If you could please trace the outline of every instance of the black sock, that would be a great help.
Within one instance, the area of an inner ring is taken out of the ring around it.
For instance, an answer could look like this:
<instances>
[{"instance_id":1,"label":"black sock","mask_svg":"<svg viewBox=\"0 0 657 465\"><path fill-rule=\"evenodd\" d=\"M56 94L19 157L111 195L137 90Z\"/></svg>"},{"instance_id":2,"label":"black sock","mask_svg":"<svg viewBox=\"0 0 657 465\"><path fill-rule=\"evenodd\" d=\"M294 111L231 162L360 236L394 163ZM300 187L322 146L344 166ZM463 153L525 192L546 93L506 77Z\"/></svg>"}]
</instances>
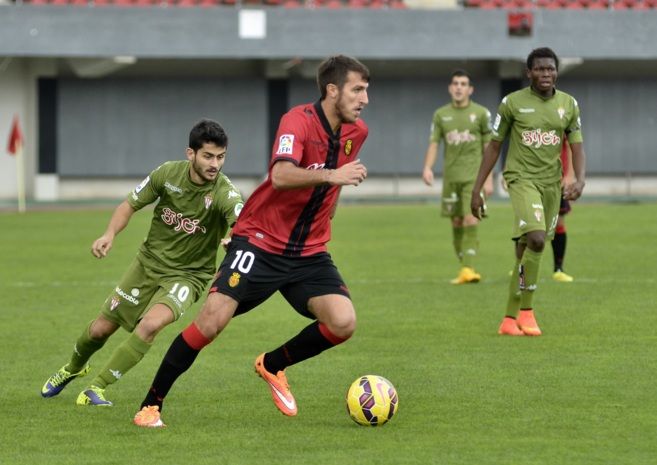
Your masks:
<instances>
[{"instance_id":1,"label":"black sock","mask_svg":"<svg viewBox=\"0 0 657 465\"><path fill-rule=\"evenodd\" d=\"M164 399L179 376L181 375L192 365L200 350L196 350L189 346L180 333L173 341L164 358L159 368L147 395L141 405L141 407L157 405L162 410Z\"/></svg>"},{"instance_id":2,"label":"black sock","mask_svg":"<svg viewBox=\"0 0 657 465\"><path fill-rule=\"evenodd\" d=\"M554 239L551 241L553 251L554 265L554 271L563 271L563 263L565 255L566 248L567 236L566 231L561 233L555 233Z\"/></svg>"},{"instance_id":3,"label":"black sock","mask_svg":"<svg viewBox=\"0 0 657 465\"><path fill-rule=\"evenodd\" d=\"M287 367L317 355L325 350L334 346L335 344L329 341L320 331L319 326L319 322L315 321L306 327L298 334L278 348L264 355L264 368L271 373L276 373L283 370Z\"/></svg>"}]
</instances>

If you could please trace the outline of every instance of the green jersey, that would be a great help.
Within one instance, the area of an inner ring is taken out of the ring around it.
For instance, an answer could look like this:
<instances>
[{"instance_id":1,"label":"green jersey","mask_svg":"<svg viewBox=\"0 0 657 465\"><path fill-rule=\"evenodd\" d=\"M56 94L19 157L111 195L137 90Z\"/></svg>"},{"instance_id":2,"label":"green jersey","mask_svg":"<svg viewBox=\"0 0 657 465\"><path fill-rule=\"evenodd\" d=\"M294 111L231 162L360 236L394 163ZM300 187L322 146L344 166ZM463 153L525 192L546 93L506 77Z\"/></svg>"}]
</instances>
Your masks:
<instances>
[{"instance_id":1,"label":"green jersey","mask_svg":"<svg viewBox=\"0 0 657 465\"><path fill-rule=\"evenodd\" d=\"M562 176L562 169L560 157L563 137L567 136L570 143L582 143L582 138L579 108L576 101L572 96L558 90L549 98L543 97L528 87L505 96L500 105L493 126L493 140L502 142L508 135L509 145L504 172L504 177L507 183L522 178L543 183L559 182Z\"/></svg>"},{"instance_id":2,"label":"green jersey","mask_svg":"<svg viewBox=\"0 0 657 465\"><path fill-rule=\"evenodd\" d=\"M153 171L128 195L127 200L136 211L160 198L155 208L149 232L139 251L138 258L145 266L165 274L171 271L192 273L205 284L214 274L216 265L216 256L221 239L226 235L228 228L234 224L243 206L241 194L221 171L214 182L198 185L193 183L190 178L190 161L168 161Z\"/></svg>"},{"instance_id":3,"label":"green jersey","mask_svg":"<svg viewBox=\"0 0 657 465\"><path fill-rule=\"evenodd\" d=\"M471 100L467 107L457 108L450 103L439 108L435 111L432 122L430 141L439 143L442 138L445 144L445 152L443 177L452 182L463 182L475 179L482 159L483 145L489 141L491 136L490 123L490 112L484 107Z\"/></svg>"}]
</instances>

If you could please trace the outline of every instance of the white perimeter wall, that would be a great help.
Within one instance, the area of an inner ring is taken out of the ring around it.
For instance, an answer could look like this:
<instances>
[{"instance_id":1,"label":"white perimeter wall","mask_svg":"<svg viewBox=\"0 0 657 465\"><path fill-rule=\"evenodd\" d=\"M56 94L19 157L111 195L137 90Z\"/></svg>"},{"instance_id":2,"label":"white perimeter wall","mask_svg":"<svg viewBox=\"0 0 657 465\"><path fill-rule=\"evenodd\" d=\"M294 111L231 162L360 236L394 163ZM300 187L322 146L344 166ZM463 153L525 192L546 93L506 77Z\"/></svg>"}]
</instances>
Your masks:
<instances>
[{"instance_id":1,"label":"white perimeter wall","mask_svg":"<svg viewBox=\"0 0 657 465\"><path fill-rule=\"evenodd\" d=\"M34 115L36 114L34 81L30 76L26 60L15 58L8 58L0 57L0 198L16 198L18 185L17 174L17 158L8 154L7 149L10 131L14 115L18 115L22 132L25 138L23 154L25 158L26 188L28 196L32 189L32 181L35 170L35 136Z\"/></svg>"},{"instance_id":2,"label":"white perimeter wall","mask_svg":"<svg viewBox=\"0 0 657 465\"><path fill-rule=\"evenodd\" d=\"M17 196L17 158L7 154L8 139L14 115L18 114L24 138L25 184L27 200L62 200L123 198L141 179L106 180L92 179L58 179L56 175L37 177L37 100L37 76L54 75L56 71L52 59L25 59L0 57L0 200L15 200ZM417 178L373 178L358 188L344 188L343 197L410 196L439 196L441 184L440 180L432 187L423 186L419 171ZM657 196L657 180L654 176L646 177L638 176L633 178L612 177L588 178L585 194L592 196ZM248 196L262 179L234 179L237 186Z\"/></svg>"}]
</instances>

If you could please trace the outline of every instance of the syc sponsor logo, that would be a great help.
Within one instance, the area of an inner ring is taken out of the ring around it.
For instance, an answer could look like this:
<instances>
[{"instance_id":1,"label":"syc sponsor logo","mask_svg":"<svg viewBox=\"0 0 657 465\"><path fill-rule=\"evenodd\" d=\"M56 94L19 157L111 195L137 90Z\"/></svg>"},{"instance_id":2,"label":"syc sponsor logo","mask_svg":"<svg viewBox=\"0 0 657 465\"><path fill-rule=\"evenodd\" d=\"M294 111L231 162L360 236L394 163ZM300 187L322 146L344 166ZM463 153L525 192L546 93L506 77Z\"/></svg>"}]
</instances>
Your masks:
<instances>
[{"instance_id":1,"label":"syc sponsor logo","mask_svg":"<svg viewBox=\"0 0 657 465\"><path fill-rule=\"evenodd\" d=\"M177 213L168 208L164 208L161 217L164 223L168 225L175 225L174 231L183 231L188 234L193 234L198 231L205 233L207 229L203 226L199 226L200 220L194 219L184 218L181 213Z\"/></svg>"},{"instance_id":2,"label":"syc sponsor logo","mask_svg":"<svg viewBox=\"0 0 657 465\"><path fill-rule=\"evenodd\" d=\"M467 130L460 132L455 129L446 133L445 136L446 143L449 145L458 145L462 143L472 142L476 141L476 137Z\"/></svg>"},{"instance_id":3,"label":"syc sponsor logo","mask_svg":"<svg viewBox=\"0 0 657 465\"><path fill-rule=\"evenodd\" d=\"M521 135L523 145L527 146L531 146L535 148L539 148L542 146L556 146L561 144L561 139L559 135L557 135L555 129L545 133L541 128L528 131L523 131Z\"/></svg>"}]
</instances>

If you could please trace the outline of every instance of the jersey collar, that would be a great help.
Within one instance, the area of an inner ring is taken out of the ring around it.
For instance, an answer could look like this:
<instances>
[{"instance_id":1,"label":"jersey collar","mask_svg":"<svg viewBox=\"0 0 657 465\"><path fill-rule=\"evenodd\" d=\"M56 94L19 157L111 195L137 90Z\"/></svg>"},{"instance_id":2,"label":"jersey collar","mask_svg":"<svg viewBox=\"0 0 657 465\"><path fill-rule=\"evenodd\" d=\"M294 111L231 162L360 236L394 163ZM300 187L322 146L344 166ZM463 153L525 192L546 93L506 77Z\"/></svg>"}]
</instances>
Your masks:
<instances>
[{"instance_id":1,"label":"jersey collar","mask_svg":"<svg viewBox=\"0 0 657 465\"><path fill-rule=\"evenodd\" d=\"M325 131L329 136L331 138L335 138L339 139L341 131L341 125L338 129L336 133L333 133L332 129L323 109L321 105L321 100L319 100L314 103L314 108L323 127Z\"/></svg>"},{"instance_id":2,"label":"jersey collar","mask_svg":"<svg viewBox=\"0 0 657 465\"><path fill-rule=\"evenodd\" d=\"M556 95L557 91L556 87L553 86L552 91L552 95L545 97L541 94L535 91L531 85L529 87L530 93L534 95L543 100L549 100L553 98Z\"/></svg>"},{"instance_id":3,"label":"jersey collar","mask_svg":"<svg viewBox=\"0 0 657 465\"><path fill-rule=\"evenodd\" d=\"M469 108L472 104L472 100L469 100L467 105L465 106L459 107L461 106L456 106L453 101L450 102L451 108L455 110L465 110Z\"/></svg>"}]
</instances>

